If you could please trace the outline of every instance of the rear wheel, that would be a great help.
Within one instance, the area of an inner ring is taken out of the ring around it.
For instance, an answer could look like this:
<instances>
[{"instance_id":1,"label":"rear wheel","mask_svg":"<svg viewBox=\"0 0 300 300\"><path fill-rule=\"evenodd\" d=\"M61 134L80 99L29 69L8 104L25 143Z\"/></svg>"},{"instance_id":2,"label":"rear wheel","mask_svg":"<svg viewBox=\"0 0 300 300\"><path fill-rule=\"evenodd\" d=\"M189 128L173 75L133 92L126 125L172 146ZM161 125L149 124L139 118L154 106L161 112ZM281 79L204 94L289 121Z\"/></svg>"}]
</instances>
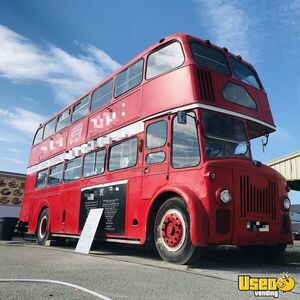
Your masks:
<instances>
[{"instance_id":1,"label":"rear wheel","mask_svg":"<svg viewBox=\"0 0 300 300\"><path fill-rule=\"evenodd\" d=\"M44 246L49 236L49 216L48 209L44 209L41 214L38 221L37 232L37 243Z\"/></svg>"},{"instance_id":2,"label":"rear wheel","mask_svg":"<svg viewBox=\"0 0 300 300\"><path fill-rule=\"evenodd\" d=\"M189 214L184 201L178 197L174 197L163 203L158 212L155 220L154 229L154 236L156 247L161 257L166 261L181 264L189 263L196 258L196 247L192 243L190 239L190 225Z\"/></svg>"}]
</instances>

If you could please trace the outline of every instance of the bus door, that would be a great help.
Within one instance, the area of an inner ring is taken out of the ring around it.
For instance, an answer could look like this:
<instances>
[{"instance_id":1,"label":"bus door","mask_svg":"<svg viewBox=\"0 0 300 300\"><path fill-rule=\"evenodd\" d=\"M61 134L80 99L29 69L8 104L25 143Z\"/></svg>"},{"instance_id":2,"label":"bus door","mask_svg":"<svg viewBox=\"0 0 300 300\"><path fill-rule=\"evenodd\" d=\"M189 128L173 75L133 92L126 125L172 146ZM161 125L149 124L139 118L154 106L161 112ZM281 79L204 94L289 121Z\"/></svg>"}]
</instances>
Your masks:
<instances>
[{"instance_id":1,"label":"bus door","mask_svg":"<svg viewBox=\"0 0 300 300\"><path fill-rule=\"evenodd\" d=\"M167 184L168 180L169 166L169 149L170 145L169 140L169 118L170 117L166 116L161 118L145 122L144 156L143 159L143 170L142 193L142 199L151 199L154 195L158 189Z\"/></svg>"}]
</instances>

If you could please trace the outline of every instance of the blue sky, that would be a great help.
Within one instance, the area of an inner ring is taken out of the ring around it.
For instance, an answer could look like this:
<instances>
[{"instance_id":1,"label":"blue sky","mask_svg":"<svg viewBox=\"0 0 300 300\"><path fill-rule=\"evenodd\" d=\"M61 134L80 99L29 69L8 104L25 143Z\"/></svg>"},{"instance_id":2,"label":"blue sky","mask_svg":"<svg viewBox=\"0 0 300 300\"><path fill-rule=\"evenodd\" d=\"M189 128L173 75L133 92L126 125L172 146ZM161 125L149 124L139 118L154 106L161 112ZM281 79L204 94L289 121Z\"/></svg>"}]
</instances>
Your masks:
<instances>
[{"instance_id":1,"label":"blue sky","mask_svg":"<svg viewBox=\"0 0 300 300\"><path fill-rule=\"evenodd\" d=\"M266 162L284 155L300 150L300 125L298 121L300 108L300 57L298 53L300 48L300 0L294 0L233 0L229 1L213 0L200 0L180 1L168 0L136 1L61 0L51 1L29 0L0 1L0 169L15 172L25 172L33 135L38 124L142 51L163 37L176 32L184 32L210 40L218 45L227 47L230 51L241 56L255 66L267 92L278 132L272 134L265 153L262 152L261 139L253 142L253 158Z\"/></svg>"}]
</instances>

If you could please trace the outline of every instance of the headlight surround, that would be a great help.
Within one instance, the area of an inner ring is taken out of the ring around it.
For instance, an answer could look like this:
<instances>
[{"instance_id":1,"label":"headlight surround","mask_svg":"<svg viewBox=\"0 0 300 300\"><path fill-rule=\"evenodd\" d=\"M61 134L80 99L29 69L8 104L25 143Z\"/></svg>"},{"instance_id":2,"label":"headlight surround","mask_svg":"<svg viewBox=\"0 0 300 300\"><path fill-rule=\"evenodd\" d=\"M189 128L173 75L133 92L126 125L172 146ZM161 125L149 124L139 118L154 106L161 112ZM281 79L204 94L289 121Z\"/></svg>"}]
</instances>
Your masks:
<instances>
[{"instance_id":1,"label":"headlight surround","mask_svg":"<svg viewBox=\"0 0 300 300\"><path fill-rule=\"evenodd\" d=\"M289 210L291 206L291 204L290 199L286 197L286 198L283 199L283 207L285 210Z\"/></svg>"},{"instance_id":2,"label":"headlight surround","mask_svg":"<svg viewBox=\"0 0 300 300\"><path fill-rule=\"evenodd\" d=\"M226 204L230 202L232 198L230 193L228 189L222 189L219 194L219 199L220 199L222 203Z\"/></svg>"}]
</instances>

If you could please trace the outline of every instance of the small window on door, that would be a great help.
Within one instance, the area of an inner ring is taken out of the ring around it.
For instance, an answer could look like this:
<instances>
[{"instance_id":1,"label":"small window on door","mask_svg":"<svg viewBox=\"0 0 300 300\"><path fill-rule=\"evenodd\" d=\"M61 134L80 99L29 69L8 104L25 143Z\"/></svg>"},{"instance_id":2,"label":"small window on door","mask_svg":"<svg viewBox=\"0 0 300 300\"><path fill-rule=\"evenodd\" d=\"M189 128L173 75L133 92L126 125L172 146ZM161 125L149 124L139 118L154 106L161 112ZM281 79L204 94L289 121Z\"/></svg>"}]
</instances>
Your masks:
<instances>
[{"instance_id":1,"label":"small window on door","mask_svg":"<svg viewBox=\"0 0 300 300\"><path fill-rule=\"evenodd\" d=\"M148 154L146 158L146 162L149 164L161 163L164 162L166 155L164 151L161 151L157 152L153 152Z\"/></svg>"}]
</instances>

